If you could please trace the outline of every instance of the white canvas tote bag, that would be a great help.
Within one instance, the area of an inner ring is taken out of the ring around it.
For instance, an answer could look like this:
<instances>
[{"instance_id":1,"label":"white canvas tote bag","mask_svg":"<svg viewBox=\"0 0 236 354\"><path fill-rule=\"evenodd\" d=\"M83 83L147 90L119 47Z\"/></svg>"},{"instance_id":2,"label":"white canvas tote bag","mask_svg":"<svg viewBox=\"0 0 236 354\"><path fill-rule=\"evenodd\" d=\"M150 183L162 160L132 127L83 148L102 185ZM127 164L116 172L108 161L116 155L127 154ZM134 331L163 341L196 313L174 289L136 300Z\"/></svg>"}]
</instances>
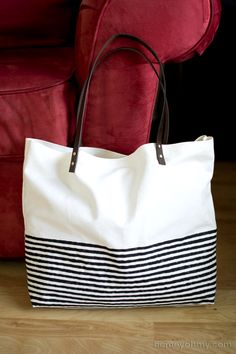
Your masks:
<instances>
[{"instance_id":1,"label":"white canvas tote bag","mask_svg":"<svg viewBox=\"0 0 236 354\"><path fill-rule=\"evenodd\" d=\"M167 103L165 95L165 82L162 76L160 84L164 92L164 106L156 143L150 143L141 146L129 156L102 149L81 146L82 138L83 117L90 82L94 71L107 54L103 54L106 47L118 37L127 37L148 49L158 61L155 53L146 43L135 37L121 34L112 37L101 50L96 59L81 94L78 115L78 124L74 148L67 147L36 139L26 139L23 178L23 210L25 225L25 250L29 293L33 307L76 307L85 308L102 307L106 308L121 307L168 306L202 304L210 304L214 302L216 286L216 223L211 191L211 182L214 165L213 138L204 136L194 141L171 144L163 144L167 134ZM137 49L122 47L112 51L131 50L142 55L158 75L157 71L148 57Z\"/></svg>"}]
</instances>

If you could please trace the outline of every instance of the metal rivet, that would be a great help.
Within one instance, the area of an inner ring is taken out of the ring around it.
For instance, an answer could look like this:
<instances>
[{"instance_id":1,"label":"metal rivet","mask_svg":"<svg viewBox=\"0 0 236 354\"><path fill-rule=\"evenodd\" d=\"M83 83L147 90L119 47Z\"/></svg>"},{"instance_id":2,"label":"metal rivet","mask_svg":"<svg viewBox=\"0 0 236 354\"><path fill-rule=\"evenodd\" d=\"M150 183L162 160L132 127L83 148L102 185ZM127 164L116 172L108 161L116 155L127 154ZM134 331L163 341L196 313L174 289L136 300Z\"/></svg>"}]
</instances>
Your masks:
<instances>
[{"instance_id":1,"label":"metal rivet","mask_svg":"<svg viewBox=\"0 0 236 354\"><path fill-rule=\"evenodd\" d=\"M74 157L76 154L76 152L73 152Z\"/></svg>"},{"instance_id":2,"label":"metal rivet","mask_svg":"<svg viewBox=\"0 0 236 354\"><path fill-rule=\"evenodd\" d=\"M74 165L76 163L72 162L71 161L71 165Z\"/></svg>"},{"instance_id":3,"label":"metal rivet","mask_svg":"<svg viewBox=\"0 0 236 354\"><path fill-rule=\"evenodd\" d=\"M161 158L163 158L163 155L161 154L158 156Z\"/></svg>"},{"instance_id":4,"label":"metal rivet","mask_svg":"<svg viewBox=\"0 0 236 354\"><path fill-rule=\"evenodd\" d=\"M158 148L161 148L161 145L158 145Z\"/></svg>"}]
</instances>

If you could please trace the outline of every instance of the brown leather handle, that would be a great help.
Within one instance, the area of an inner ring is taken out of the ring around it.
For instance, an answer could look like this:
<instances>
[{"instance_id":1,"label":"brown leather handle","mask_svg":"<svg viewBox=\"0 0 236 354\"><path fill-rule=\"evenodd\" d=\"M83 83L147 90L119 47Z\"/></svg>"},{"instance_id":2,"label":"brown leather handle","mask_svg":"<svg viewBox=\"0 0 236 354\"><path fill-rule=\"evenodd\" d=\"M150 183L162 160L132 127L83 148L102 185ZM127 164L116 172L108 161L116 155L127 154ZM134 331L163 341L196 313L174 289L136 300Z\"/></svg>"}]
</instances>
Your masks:
<instances>
[{"instance_id":1,"label":"brown leather handle","mask_svg":"<svg viewBox=\"0 0 236 354\"><path fill-rule=\"evenodd\" d=\"M90 69L89 74L83 86L80 97L77 114L77 122L74 146L70 166L70 172L75 172L79 147L82 145L82 138L84 121L86 104L89 88L90 83L97 66L109 56L121 51L129 51L134 52L142 56L145 61L149 63L159 80L161 88L163 92L163 106L157 137L157 143L156 145L158 162L161 164L165 164L164 156L162 149L162 141L168 139L169 120L169 116L168 105L166 95L166 85L163 67L158 57L154 51L145 42L138 38L131 35L122 34L118 34L112 36L104 45L99 52L94 61ZM161 79L160 76L152 62L143 52L137 49L130 47L119 47L111 50L104 54L104 51L114 39L118 38L120 37L125 37L136 41L140 43L152 53L154 57L157 61L160 66L160 70L162 77Z\"/></svg>"}]
</instances>

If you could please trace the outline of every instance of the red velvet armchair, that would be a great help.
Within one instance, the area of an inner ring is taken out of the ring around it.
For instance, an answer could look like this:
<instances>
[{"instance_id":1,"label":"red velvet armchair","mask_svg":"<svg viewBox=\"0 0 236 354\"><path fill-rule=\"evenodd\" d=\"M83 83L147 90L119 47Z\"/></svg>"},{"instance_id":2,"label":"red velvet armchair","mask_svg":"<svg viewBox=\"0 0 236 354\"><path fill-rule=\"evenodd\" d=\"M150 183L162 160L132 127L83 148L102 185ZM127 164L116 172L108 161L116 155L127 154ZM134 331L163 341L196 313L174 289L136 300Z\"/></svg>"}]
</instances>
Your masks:
<instances>
[{"instance_id":1,"label":"red velvet armchair","mask_svg":"<svg viewBox=\"0 0 236 354\"><path fill-rule=\"evenodd\" d=\"M21 201L22 177L22 168L25 137L35 137L52 141L56 143L66 145L70 143L71 137L72 120L74 119L76 90L74 75L74 44L77 10L80 2L71 0L5 0L0 2L0 154L0 257L16 257L23 256L23 223Z\"/></svg>"},{"instance_id":2,"label":"red velvet armchair","mask_svg":"<svg viewBox=\"0 0 236 354\"><path fill-rule=\"evenodd\" d=\"M24 255L24 232L21 202L22 178L22 169L24 150L24 141L26 137L34 137L65 145L72 145L78 87L85 78L90 64L99 47L110 35L116 32L132 33L141 37L152 45L164 62L172 60L182 61L197 53L202 53L213 38L219 21L220 5L219 0L150 0L146 2L139 0L83 0L79 11L80 0L2 0L0 4L0 159L0 257L20 257ZM130 66L130 59L123 65L117 56L114 69L106 72L106 84L103 83L103 96L113 97L110 101L99 100L102 80L106 66L99 71L90 92L90 103L86 114L85 144L111 148L111 137L114 150L130 152L126 145L130 140L130 124L127 117L133 116L132 128L134 140L133 148L148 141L150 130L150 119L153 107L153 98L157 87L154 78L139 61ZM130 79L135 78L136 82L129 97L125 93L127 82L121 80L121 72L128 64ZM141 84L149 94L141 103L138 90ZM114 86L114 80L120 77L120 86ZM111 117L101 124L100 116ZM123 102L123 112L121 117L119 102ZM129 139L122 133L129 130Z\"/></svg>"}]
</instances>

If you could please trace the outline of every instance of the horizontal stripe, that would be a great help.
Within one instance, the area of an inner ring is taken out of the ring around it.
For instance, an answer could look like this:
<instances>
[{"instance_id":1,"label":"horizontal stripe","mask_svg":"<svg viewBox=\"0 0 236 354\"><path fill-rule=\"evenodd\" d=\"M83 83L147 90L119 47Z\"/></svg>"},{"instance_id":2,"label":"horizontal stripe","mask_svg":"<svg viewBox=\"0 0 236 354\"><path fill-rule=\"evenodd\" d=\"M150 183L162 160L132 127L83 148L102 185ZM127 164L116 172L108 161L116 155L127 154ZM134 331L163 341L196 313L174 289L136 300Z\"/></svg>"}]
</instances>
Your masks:
<instances>
[{"instance_id":1,"label":"horizontal stripe","mask_svg":"<svg viewBox=\"0 0 236 354\"><path fill-rule=\"evenodd\" d=\"M159 279L166 279L175 276L177 276L185 274L190 274L194 273L194 274L199 271L202 271L214 268L216 264L216 261L214 260L210 262L204 262L204 264L199 264L198 266L184 267L181 269L170 269L167 271L166 269L164 272L160 271L156 271L155 274L155 276ZM27 269L29 275L33 273L30 269ZM54 275L53 274L52 278L56 279L58 278ZM145 280L148 280L148 276L145 276ZM125 276L124 278L124 282L126 280ZM73 279L71 276L71 280ZM77 277L74 278L74 279L75 280ZM163 275L164 273L165 275L165 276ZM60 280L60 278L57 279Z\"/></svg>"},{"instance_id":2,"label":"horizontal stripe","mask_svg":"<svg viewBox=\"0 0 236 354\"><path fill-rule=\"evenodd\" d=\"M155 300L157 299L139 301L127 302L122 300L121 302L117 301L116 300L115 304L108 301L91 301L87 300L76 301L70 300L58 301L54 299L49 299L51 300L46 301L43 299L35 297L32 298L32 302L40 304L40 303L45 305L43 306L48 306L48 304L61 305L59 304L64 305L79 306L87 304L88 305L102 305L105 307L120 307L127 306L132 307L137 306L158 305L156 304L163 305L168 304L172 305L189 303L190 304L196 302L200 303L203 302L210 303L214 303L215 298L214 293L210 293L204 297L200 296L201 297L189 298L185 299L185 298L180 299L166 300Z\"/></svg>"},{"instance_id":3,"label":"horizontal stripe","mask_svg":"<svg viewBox=\"0 0 236 354\"><path fill-rule=\"evenodd\" d=\"M148 266L152 265L156 263L156 258L167 257L172 256L176 254L176 258L178 258L188 253L188 250L183 249L185 250L182 251L178 250L161 254L151 259L155 259L155 261L151 262L144 262L144 265L141 261L137 264L124 263L126 264L124 265L120 263L122 262L120 262L116 264L103 262L101 263L95 262L91 259L86 260L84 259L72 258L68 258L52 255L48 253L41 253L29 251L26 248L26 255L32 256L39 259L42 258L54 259L54 260L58 259L61 262L78 262L81 264L87 264L91 266L96 265L100 268L101 264L105 267L124 269L129 269L140 268L144 266ZM191 247L191 250L198 250L198 253L206 249L215 249L215 242L212 243L207 245L209 247L203 246L205 245Z\"/></svg>"},{"instance_id":4,"label":"horizontal stripe","mask_svg":"<svg viewBox=\"0 0 236 354\"><path fill-rule=\"evenodd\" d=\"M83 247L68 247L63 244L56 244L56 241L54 246L50 243L44 242L46 243L38 242L37 238L32 240L31 237L29 240L27 235L25 243L26 248L39 250L45 252L47 248L50 254L55 252L59 254L65 255L80 254L81 258L83 255L89 258L88 254L91 253L94 257L94 254L104 256L110 257L110 259L115 259L120 258L124 259L126 258L135 257L134 256L138 258L145 257L150 254L160 251L164 247L165 250L181 247L182 248L189 245L203 243L209 241L216 241L216 235L214 234L210 236L204 234L200 236L202 237L196 236L192 240L193 236L190 236L191 240L187 239L183 240L173 241L168 247L162 244L152 245L150 250L143 252L135 252L123 254L119 254L92 249L88 249ZM96 259L104 259L104 257L96 257ZM84 247L88 247L86 243Z\"/></svg>"},{"instance_id":5,"label":"horizontal stripe","mask_svg":"<svg viewBox=\"0 0 236 354\"><path fill-rule=\"evenodd\" d=\"M170 265L176 263L181 264L181 260L183 262L195 258L200 257L200 254L204 260L208 253L209 259L216 251L214 247L214 250L207 250L196 252L183 254L178 256L170 257L163 259L157 258L157 262L158 266L154 266L144 267L140 269L129 270L123 269L117 269L115 270L101 267L93 267L86 265L82 265L77 262L70 263L65 261L61 262L52 258L39 259L34 257L29 256L26 251L26 264L34 264L41 265L48 265L58 267L59 270L63 264L64 269L68 269L81 270L86 271L87 274L96 274L97 276L100 274L105 274L112 277L122 278L128 274L130 278L137 278L147 274L152 273L156 271L157 267L160 268L160 264L165 265Z\"/></svg>"},{"instance_id":6,"label":"horizontal stripe","mask_svg":"<svg viewBox=\"0 0 236 354\"><path fill-rule=\"evenodd\" d=\"M131 307L188 304L195 303L214 302L216 287L216 229L211 231L199 233L143 247L124 249L113 249L108 247L86 243L52 239L46 239L25 235L26 263L29 292L33 306L73 307Z\"/></svg>"},{"instance_id":7,"label":"horizontal stripe","mask_svg":"<svg viewBox=\"0 0 236 354\"><path fill-rule=\"evenodd\" d=\"M216 272L209 271L211 272L204 273L198 278L196 279L192 277L184 278L181 277L178 281L173 282L173 278L170 282L164 281L154 281L148 284L137 284L136 289L142 287L142 289L147 289L155 287L157 291L163 289L178 289L184 286L190 287L193 284L199 284L205 283L211 280L216 280ZM28 277L28 284L36 288L43 289L47 292L47 289L52 290L56 290L72 293L76 293L79 286L75 287L66 286L65 284L53 284L46 282L41 281L36 278L31 279L31 277ZM133 286L126 288L130 289L136 288Z\"/></svg>"},{"instance_id":8,"label":"horizontal stripe","mask_svg":"<svg viewBox=\"0 0 236 354\"><path fill-rule=\"evenodd\" d=\"M31 294L35 293L43 295L45 299L45 297L50 296L70 298L76 298L79 296L88 296L98 298L104 297L107 298L111 297L114 298L122 296L122 297L145 296L155 295L156 296L176 295L184 293L185 294L190 294L197 290L197 291L210 290L214 291L216 286L215 279L212 280L200 285L199 284L195 284L187 288L163 290L162 291L158 290L154 287L150 289L140 289L126 290L122 289L109 291L105 290L101 292L97 289L79 288L76 293L65 292L57 291L55 293L55 289L47 289L47 295L45 295L45 289L40 289L33 287L29 285L29 290Z\"/></svg>"},{"instance_id":9,"label":"horizontal stripe","mask_svg":"<svg viewBox=\"0 0 236 354\"><path fill-rule=\"evenodd\" d=\"M63 308L68 309L76 309L78 308L86 310L97 309L132 309L145 307L149 308L160 307L177 307L188 306L209 305L214 304L214 299L212 300L206 300L204 301L200 300L192 302L186 301L188 302L170 303L171 302L165 303L157 303L141 305L121 305L117 306L104 304L105 305L95 304L97 303L93 304L86 305L79 303L81 304L75 304L73 305L64 303L62 304L55 303L45 304L34 302L32 304L33 308L52 308L59 309Z\"/></svg>"},{"instance_id":10,"label":"horizontal stripe","mask_svg":"<svg viewBox=\"0 0 236 354\"><path fill-rule=\"evenodd\" d=\"M136 298L132 299L129 301L126 299L114 299L114 301L113 301L109 299L109 301L105 299L100 301L96 301L97 303L112 304L116 305L123 304L140 304L144 305L145 303L156 302L172 302L172 303L176 301L187 301L189 302L195 299L199 299L200 297L205 298L214 298L214 292L210 291L209 292L203 293L203 296L201 292L197 294L189 296L184 295L184 297L180 296L159 300L159 296L158 298L154 298L146 299ZM31 296L32 300L41 301L45 303L50 302L62 302L73 303L77 302L74 300L67 300L69 299L62 300L58 300L54 298L46 299L48 298L43 298L35 296ZM83 303L87 302L89 305L90 301L89 299L82 299L76 301ZM91 298L91 302L96 302L92 299Z\"/></svg>"},{"instance_id":11,"label":"horizontal stripe","mask_svg":"<svg viewBox=\"0 0 236 354\"><path fill-rule=\"evenodd\" d=\"M159 279L155 279L151 281L148 279L142 283L137 283L131 284L124 282L123 284L107 283L105 280L103 285L102 283L98 284L92 281L90 281L86 279L82 279L83 281L74 282L69 280L68 282L54 280L51 283L50 280L52 279L45 277L45 279L37 277L37 275L31 274L29 276L29 280L37 279L41 281L41 284L48 284L50 281L50 286L58 286L62 288L66 286L68 286L71 290L80 288L91 289L96 292L107 291L106 289L108 289L108 293L109 292L113 290L120 289L120 291L123 289L131 290L136 289L143 289L143 290L158 286ZM199 283L199 280L203 279L202 278L202 276L200 279L196 279L193 283ZM210 274L210 276L215 276L215 272L213 270ZM174 282L174 278L171 278L172 282Z\"/></svg>"},{"instance_id":12,"label":"horizontal stripe","mask_svg":"<svg viewBox=\"0 0 236 354\"><path fill-rule=\"evenodd\" d=\"M206 269L202 266L206 266L209 267L216 264L215 257L211 260L211 261L207 260L203 262L199 262L196 264L190 266L192 267L186 267L186 265L183 265L175 268L171 267L167 269L164 270L165 274L169 276L173 275L175 276L184 273L181 271L188 269L188 273L192 273L199 269L199 270ZM43 272L46 278L50 281L51 277L53 280L51 281L58 281L73 282L77 280L80 281L84 280L79 275L75 276L75 275L66 276L65 274L53 274L49 272L45 271ZM40 277L40 273L36 270L31 269L33 268L27 267L29 275L36 275L36 274ZM155 272L155 276L158 277L158 275L162 275L163 274L163 270ZM104 278L100 283L101 286L104 286ZM94 281L94 279L89 277L88 276L88 281ZM146 275L146 281L150 280L149 279L148 275Z\"/></svg>"},{"instance_id":13,"label":"horizontal stripe","mask_svg":"<svg viewBox=\"0 0 236 354\"><path fill-rule=\"evenodd\" d=\"M71 303L75 302L88 303L93 303L93 302L110 304L116 305L124 303L133 305L134 304L142 304L149 303L152 301L160 301L165 302L170 301L174 302L181 301L186 301L186 300L190 301L201 298L208 298L214 297L215 292L213 288L208 291L199 291L192 294L188 294L174 295L173 297L169 296L164 297L160 296L156 297L157 296L148 296L150 297L140 296L136 297L134 296L130 298L128 296L124 297L115 297L111 298L101 297L100 298L85 296L78 297L77 299L73 298L60 297L48 296L43 297L38 294L30 293L32 300L42 300L46 303L51 302L66 302Z\"/></svg>"},{"instance_id":14,"label":"horizontal stripe","mask_svg":"<svg viewBox=\"0 0 236 354\"><path fill-rule=\"evenodd\" d=\"M132 306L129 301L127 304L124 300L122 303L117 303L117 306L122 306L122 305L131 307L136 306L142 306L145 302L145 306L150 304L150 306L154 303L156 304L161 303L159 304L168 303L173 304L190 303L199 302L197 303L204 302L208 302L206 301L214 302L215 298L215 294L214 291L211 295L211 293L202 297L202 296L190 299L186 299L182 298L181 300L151 300L146 301L142 303L133 302ZM81 305L85 305L87 304L91 305L95 304L100 305L104 305L107 307L111 306L112 307L116 307L116 305L108 302L108 301L85 300L84 300L80 299L82 300L78 301ZM66 299L62 301L58 300L51 299L51 300L47 301L47 303L51 302L64 303L68 302ZM37 297L33 298L34 302L43 302L42 298L38 299ZM76 301L71 300L70 303L75 303Z\"/></svg>"},{"instance_id":15,"label":"horizontal stripe","mask_svg":"<svg viewBox=\"0 0 236 354\"><path fill-rule=\"evenodd\" d=\"M61 286L63 285L64 287L69 289L72 288L76 289L82 285L86 287L87 285L88 287L88 283L82 283L82 281L79 282L69 281L58 282L57 280L53 279L48 279L47 277L39 276L35 276L29 273L28 274L28 279L32 281L39 281L42 283L47 284L49 283L56 287L57 286ZM200 270L202 271L196 273L190 274L192 273L186 273L178 274L178 276L170 277L168 277L164 275L161 277L156 278L151 281L149 281L144 278L143 283L142 282L144 288L149 282L149 284L153 284L156 282L170 281L174 284L176 283L184 277L195 278L201 278L202 274L204 270ZM216 270L216 266L212 266L212 267L213 268L208 267L207 266L205 270L209 270L209 268L210 268L212 273ZM124 282L125 284L125 279Z\"/></svg>"},{"instance_id":16,"label":"horizontal stripe","mask_svg":"<svg viewBox=\"0 0 236 354\"><path fill-rule=\"evenodd\" d=\"M49 272L51 274L67 276L70 274L71 278L72 277L84 274L80 271L85 269L83 266L74 268L68 267L64 265L51 263L50 266L41 262L37 262L27 261L27 269L37 271L40 267L40 273L42 270L45 274ZM172 267L173 270L179 267L177 266L185 267L189 264L195 265L204 262L202 261L208 262L216 260L215 252L212 252L204 257L186 258L181 262L172 262L159 265L159 262L156 267L152 267L155 271L149 268L145 275L149 277L156 273L156 269L161 270ZM106 272L98 272L94 274L94 271L90 272L86 272L84 276L88 277L92 280L100 282L105 280L103 278L113 278L120 279L124 280L124 274L120 275L111 275ZM129 278L126 277L126 281L130 279L135 279L142 278L144 274L139 275L135 276L129 274ZM120 282L116 279L116 283Z\"/></svg>"},{"instance_id":17,"label":"horizontal stripe","mask_svg":"<svg viewBox=\"0 0 236 354\"><path fill-rule=\"evenodd\" d=\"M113 308L121 309L123 308L127 309L131 308L150 307L148 308L157 307L164 307L162 306L169 307L176 307L183 306L204 305L213 304L214 302L214 297L206 299L203 300L201 299L197 299L190 301L186 301L182 300L179 302L155 302L145 303L145 305L141 304L132 304L134 305L127 304L111 305L106 303L102 304L95 302L87 304L81 303L67 304L69 303L64 302L58 303L60 302L52 303L54 302L48 303L44 303L41 301L34 300L32 304L34 308L41 307L64 308L72 308L70 309L77 308L89 309L96 308L104 309L108 308L112 309Z\"/></svg>"},{"instance_id":18,"label":"horizontal stripe","mask_svg":"<svg viewBox=\"0 0 236 354\"><path fill-rule=\"evenodd\" d=\"M159 250L152 251L152 255L147 256L143 257L138 257L135 254L135 258L129 259L127 262L127 259L115 259L111 257L110 258L104 257L97 257L97 253L93 256L88 256L87 254L83 255L82 253L72 252L74 253L64 252L60 250L53 249L53 250L46 248L47 249L34 247L30 248L26 245L26 250L30 256L34 253L34 255L39 257L44 256L49 256L53 258L58 258L66 260L71 258L81 262L90 260L90 263L94 263L98 264L102 263L109 264L116 266L122 264L127 264L131 265L131 263L135 263L133 266L138 263L145 263L152 259L156 259L158 253L159 257L169 256L171 254L177 254L181 251L182 252L186 251L189 249L193 250L198 249L199 250L203 248L215 248L215 241L209 240L204 240L204 242L200 242L196 245L193 246L188 244L185 248L185 245L175 247L168 252L166 250L158 251Z\"/></svg>"},{"instance_id":19,"label":"horizontal stripe","mask_svg":"<svg viewBox=\"0 0 236 354\"><path fill-rule=\"evenodd\" d=\"M158 295L164 295L162 294L168 295L189 294L195 291L206 289L209 291L215 291L215 279L210 282L204 284L189 286L187 290L184 288L173 290L169 289L169 291L162 290L162 292L158 291L155 287L147 290L137 290L133 292L131 291L115 292L107 297L107 294L100 294L99 297L105 297L106 300L110 297L114 298L121 296L125 298L134 296L135 295L140 297L139 295L145 296L149 298L149 294ZM37 295L42 297L49 296L68 298L78 298L80 295L83 299L83 296L86 292L86 296L95 297L93 298L97 299L96 292L87 292L83 289L79 289L75 292L71 292L63 290L61 291L57 289L46 287L48 288L39 288L34 286L29 285L29 291L31 295Z\"/></svg>"},{"instance_id":20,"label":"horizontal stripe","mask_svg":"<svg viewBox=\"0 0 236 354\"><path fill-rule=\"evenodd\" d=\"M27 235L25 235L25 238L31 240L39 240L43 242L59 244L65 245L81 246L84 248L92 248L94 251L100 249L105 249L112 252L117 253L121 252L123 253L127 253L131 251L136 251L147 250L157 246L166 245L173 243L179 242L181 243L185 240L189 240L192 238L198 238L202 236L213 234L216 234L217 230L215 228L214 230L210 230L205 232L197 233L190 235L178 238L172 239L152 245L147 246L139 247L124 249L117 249L111 248L104 246L87 243L71 241L55 239L53 239L38 237Z\"/></svg>"}]
</instances>

